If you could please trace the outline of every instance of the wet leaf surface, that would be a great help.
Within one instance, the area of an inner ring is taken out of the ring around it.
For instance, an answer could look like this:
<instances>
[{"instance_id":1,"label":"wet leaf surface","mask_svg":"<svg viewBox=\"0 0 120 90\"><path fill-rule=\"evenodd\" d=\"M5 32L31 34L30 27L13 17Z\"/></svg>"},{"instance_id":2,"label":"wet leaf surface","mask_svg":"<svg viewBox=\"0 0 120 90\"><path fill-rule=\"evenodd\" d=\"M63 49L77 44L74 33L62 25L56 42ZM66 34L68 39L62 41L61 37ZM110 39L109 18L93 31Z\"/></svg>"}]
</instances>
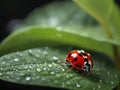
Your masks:
<instances>
[{"instance_id":1,"label":"wet leaf surface","mask_svg":"<svg viewBox=\"0 0 120 90\"><path fill-rule=\"evenodd\" d=\"M117 86L119 81L119 76L117 72L114 67L114 64L111 59L104 55L100 53L89 51L88 51L91 55L93 58L94 63L94 67L91 75L90 73L85 74L81 73L74 69L70 72L67 72L67 71L69 67L66 65L62 65L59 63L64 62L66 61L64 60L67 53L73 49L73 48L66 46L63 47L65 48L52 48L48 47L29 49L24 51L12 53L4 56L0 57L0 79L3 80L18 83L30 85L46 86L50 87L67 89L73 89L80 90L78 89L87 90L110 90Z\"/></svg>"}]
</instances>

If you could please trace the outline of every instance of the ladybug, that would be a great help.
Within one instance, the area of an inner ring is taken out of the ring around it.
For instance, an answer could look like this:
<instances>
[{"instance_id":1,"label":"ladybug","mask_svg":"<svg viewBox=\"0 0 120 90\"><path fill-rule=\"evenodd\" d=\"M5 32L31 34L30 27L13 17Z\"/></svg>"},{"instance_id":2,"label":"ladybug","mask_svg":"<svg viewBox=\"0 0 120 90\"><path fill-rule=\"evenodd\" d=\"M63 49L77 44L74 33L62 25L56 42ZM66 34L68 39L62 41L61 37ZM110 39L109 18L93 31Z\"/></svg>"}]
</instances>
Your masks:
<instances>
[{"instance_id":1,"label":"ladybug","mask_svg":"<svg viewBox=\"0 0 120 90\"><path fill-rule=\"evenodd\" d=\"M68 55L67 54L65 60L67 61L65 63L70 66L72 67L68 70L69 72L72 68L76 68L75 69L87 72L91 72L91 68L92 69L94 64L92 59L89 53L88 53L83 50L73 50L69 52Z\"/></svg>"}]
</instances>

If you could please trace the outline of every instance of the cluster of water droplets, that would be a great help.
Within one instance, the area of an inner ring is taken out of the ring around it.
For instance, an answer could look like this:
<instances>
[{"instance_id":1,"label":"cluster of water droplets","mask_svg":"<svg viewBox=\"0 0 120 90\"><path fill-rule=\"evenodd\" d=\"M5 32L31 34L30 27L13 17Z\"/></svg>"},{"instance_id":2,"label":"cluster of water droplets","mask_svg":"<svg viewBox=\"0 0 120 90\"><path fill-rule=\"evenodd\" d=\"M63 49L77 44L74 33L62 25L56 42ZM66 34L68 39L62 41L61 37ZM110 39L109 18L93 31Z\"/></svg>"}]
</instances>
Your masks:
<instances>
[{"instance_id":1,"label":"cluster of water droplets","mask_svg":"<svg viewBox=\"0 0 120 90\"><path fill-rule=\"evenodd\" d=\"M52 63L43 62L45 63L31 63L29 62L28 64L24 64L24 63L18 65L16 64L15 66L11 65L7 65L7 67L0 67L0 69L1 71L5 69L6 70L10 70L9 72L3 73L0 72L0 77L3 76L5 75L3 74L9 75L5 77L8 79L10 79L14 78L15 75L18 75L18 77L16 77L16 81L17 80L21 81L23 78L24 76L24 80L28 82L29 81L33 80L37 80L46 81L47 79L47 75L50 76L55 76L52 78L56 77L57 79L55 79L52 83L56 84L60 84L62 88L63 87L64 87L68 86L72 88L73 87L81 88L82 86L84 87L82 83L78 81L74 82L68 80L75 79L73 79L74 77L73 73L68 73L66 68L65 68L54 61L58 61L61 59L56 55L52 55L50 56L51 62ZM38 50L34 52L30 49L26 52L31 56L34 56L32 57L36 59L34 60L41 60L39 59L39 55L40 53L43 57L47 58L45 57L47 56L49 52L48 51L48 47L45 47L44 50L39 50L38 52ZM98 88L98 90L102 88L101 84L104 83L113 85L116 82L107 80L106 81L102 79L99 80L100 85L93 87L92 86L92 90L97 90ZM12 61L11 62L19 63L21 60L20 56L21 57L25 56L21 53L20 52L16 52L16 54L19 58L16 57L11 59L12 58L8 57L6 58ZM100 75L99 71L101 70L98 68L96 68L97 75ZM118 78L118 75L116 74L112 74L113 78ZM111 75L111 72L108 71L104 74L108 75ZM4 65L8 62L4 61L0 64L3 65ZM58 79L61 79L62 76L63 78L62 77L63 82L59 81ZM20 70L25 70L24 72L18 71ZM13 74L16 72L18 72L17 74ZM44 75L46 74L47 74L45 78ZM31 74L26 74L29 73ZM72 85L74 86L71 86Z\"/></svg>"}]
</instances>

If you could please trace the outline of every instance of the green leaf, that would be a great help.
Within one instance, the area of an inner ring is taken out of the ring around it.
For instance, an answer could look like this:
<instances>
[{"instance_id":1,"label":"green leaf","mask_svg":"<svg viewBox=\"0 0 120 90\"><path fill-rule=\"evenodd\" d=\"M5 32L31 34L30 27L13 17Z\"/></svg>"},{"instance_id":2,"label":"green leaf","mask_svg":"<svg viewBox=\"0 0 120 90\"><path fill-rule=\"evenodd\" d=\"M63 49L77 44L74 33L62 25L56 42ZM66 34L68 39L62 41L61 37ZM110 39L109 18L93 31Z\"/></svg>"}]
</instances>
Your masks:
<instances>
[{"instance_id":1,"label":"green leaf","mask_svg":"<svg viewBox=\"0 0 120 90\"><path fill-rule=\"evenodd\" d=\"M41 48L29 49L24 51L12 53L4 56L0 57L0 79L7 81L14 82L19 84L23 84L34 85L51 87L64 89L89 90L98 90L96 89L103 90L111 90L118 85L119 81L119 76L114 67L112 60L106 56L102 54L89 51L90 52L94 62L94 67L92 73L93 74L88 73L84 75L85 74L81 73L74 69L67 73L68 67L67 65L60 65L61 62L65 62L64 58L69 51L73 49L73 48L66 46L62 46L65 48L55 48L45 47Z\"/></svg>"},{"instance_id":2,"label":"green leaf","mask_svg":"<svg viewBox=\"0 0 120 90\"><path fill-rule=\"evenodd\" d=\"M115 0L104 0L106 1L102 0L72 0L74 1L84 9L90 14L97 19L104 28L104 30L105 30L108 37L110 39L114 42L119 42L120 40L120 24L119 26L120 22L120 17L119 19L120 15L120 11L118 7L117 6L116 4L115 6Z\"/></svg>"},{"instance_id":3,"label":"green leaf","mask_svg":"<svg viewBox=\"0 0 120 90\"><path fill-rule=\"evenodd\" d=\"M53 3L45 7L38 9L37 9L30 14L27 19L25 19L21 25L17 28L16 27L16 31L14 32L7 38L1 43L0 48L0 55L19 50L23 50L27 48L31 48L41 46L51 46L62 45L73 45L79 47L90 49L98 51L105 53L109 55L112 55L112 51L111 46L110 44L114 44L120 46L120 42L118 42L111 40L108 39L104 31L98 24L96 26L96 21L94 20L87 14L82 10L74 3L70 1L66 1L66 2ZM90 23L89 21L90 19Z\"/></svg>"},{"instance_id":4,"label":"green leaf","mask_svg":"<svg viewBox=\"0 0 120 90\"><path fill-rule=\"evenodd\" d=\"M94 40L87 38L85 38L81 36L78 34L76 34L80 31L77 32L71 31L72 32L64 30L59 31L59 29L51 28L43 28L35 26L36 27L32 26L34 27L30 26L32 27L22 28L22 30L17 30L19 31L15 32L5 40L2 44L0 48L0 55L2 55L6 53L9 53L14 51L23 50L27 48L30 48L42 46L53 46L68 45L79 46L79 47L81 46L89 48L92 47L90 48L94 47L94 49L96 49L100 50L106 46L106 49L102 50L102 52L106 50L107 50L107 53L112 52L110 49L110 48L109 44L105 43L102 44L100 43L102 42L98 42ZM101 47L98 48L98 46L101 44ZM87 43L90 42L89 44Z\"/></svg>"}]
</instances>

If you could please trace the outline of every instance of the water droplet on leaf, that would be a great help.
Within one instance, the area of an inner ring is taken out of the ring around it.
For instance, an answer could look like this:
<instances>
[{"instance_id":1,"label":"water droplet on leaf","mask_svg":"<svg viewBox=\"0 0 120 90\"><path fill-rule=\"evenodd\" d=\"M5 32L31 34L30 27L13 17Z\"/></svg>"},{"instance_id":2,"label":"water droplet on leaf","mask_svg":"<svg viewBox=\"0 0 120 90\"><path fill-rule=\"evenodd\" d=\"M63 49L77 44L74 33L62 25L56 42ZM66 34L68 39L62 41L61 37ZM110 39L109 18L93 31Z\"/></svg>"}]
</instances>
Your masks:
<instances>
[{"instance_id":1,"label":"water droplet on leaf","mask_svg":"<svg viewBox=\"0 0 120 90\"><path fill-rule=\"evenodd\" d=\"M54 83L58 84L57 83L59 82L55 80Z\"/></svg>"},{"instance_id":2,"label":"water droplet on leaf","mask_svg":"<svg viewBox=\"0 0 120 90\"><path fill-rule=\"evenodd\" d=\"M46 70L45 66L43 69L44 70Z\"/></svg>"},{"instance_id":3,"label":"water droplet on leaf","mask_svg":"<svg viewBox=\"0 0 120 90\"><path fill-rule=\"evenodd\" d=\"M102 86L98 86L99 90L101 87Z\"/></svg>"},{"instance_id":4,"label":"water droplet on leaf","mask_svg":"<svg viewBox=\"0 0 120 90\"><path fill-rule=\"evenodd\" d=\"M44 76L43 78L42 76L42 80L45 80Z\"/></svg>"},{"instance_id":5,"label":"water droplet on leaf","mask_svg":"<svg viewBox=\"0 0 120 90\"><path fill-rule=\"evenodd\" d=\"M82 86L78 83L76 83L76 87L80 87Z\"/></svg>"},{"instance_id":6,"label":"water droplet on leaf","mask_svg":"<svg viewBox=\"0 0 120 90\"><path fill-rule=\"evenodd\" d=\"M61 76L59 74L55 74L57 75L55 76L59 78Z\"/></svg>"},{"instance_id":7,"label":"water droplet on leaf","mask_svg":"<svg viewBox=\"0 0 120 90\"><path fill-rule=\"evenodd\" d=\"M100 80L100 83L102 83L102 80Z\"/></svg>"},{"instance_id":8,"label":"water droplet on leaf","mask_svg":"<svg viewBox=\"0 0 120 90\"><path fill-rule=\"evenodd\" d=\"M55 72L50 72L51 75L55 74Z\"/></svg>"},{"instance_id":9,"label":"water droplet on leaf","mask_svg":"<svg viewBox=\"0 0 120 90\"><path fill-rule=\"evenodd\" d=\"M70 78L70 75L68 74L67 73L66 78Z\"/></svg>"},{"instance_id":10,"label":"water droplet on leaf","mask_svg":"<svg viewBox=\"0 0 120 90\"><path fill-rule=\"evenodd\" d=\"M70 85L70 82L68 81L67 80L66 84Z\"/></svg>"},{"instance_id":11,"label":"water droplet on leaf","mask_svg":"<svg viewBox=\"0 0 120 90\"><path fill-rule=\"evenodd\" d=\"M47 66L51 68L53 66L50 64Z\"/></svg>"},{"instance_id":12,"label":"water droplet on leaf","mask_svg":"<svg viewBox=\"0 0 120 90\"><path fill-rule=\"evenodd\" d=\"M53 55L52 60L58 60L58 57L54 56Z\"/></svg>"},{"instance_id":13,"label":"water droplet on leaf","mask_svg":"<svg viewBox=\"0 0 120 90\"><path fill-rule=\"evenodd\" d=\"M18 52L16 52L16 55L18 55L22 57L24 55L22 53Z\"/></svg>"},{"instance_id":14,"label":"water droplet on leaf","mask_svg":"<svg viewBox=\"0 0 120 90\"><path fill-rule=\"evenodd\" d=\"M41 70L40 68L36 68L36 69L39 73Z\"/></svg>"},{"instance_id":15,"label":"water droplet on leaf","mask_svg":"<svg viewBox=\"0 0 120 90\"><path fill-rule=\"evenodd\" d=\"M61 68L62 71L65 71L65 69Z\"/></svg>"},{"instance_id":16,"label":"water droplet on leaf","mask_svg":"<svg viewBox=\"0 0 120 90\"><path fill-rule=\"evenodd\" d=\"M65 85L63 81L62 86L63 88Z\"/></svg>"},{"instance_id":17,"label":"water droplet on leaf","mask_svg":"<svg viewBox=\"0 0 120 90\"><path fill-rule=\"evenodd\" d=\"M0 77L2 74L3 73L0 73Z\"/></svg>"},{"instance_id":18,"label":"water droplet on leaf","mask_svg":"<svg viewBox=\"0 0 120 90\"><path fill-rule=\"evenodd\" d=\"M114 84L114 82L112 81L109 82L112 84Z\"/></svg>"},{"instance_id":19,"label":"water droplet on leaf","mask_svg":"<svg viewBox=\"0 0 120 90\"><path fill-rule=\"evenodd\" d=\"M1 67L0 70L3 70L3 67Z\"/></svg>"},{"instance_id":20,"label":"water droplet on leaf","mask_svg":"<svg viewBox=\"0 0 120 90\"><path fill-rule=\"evenodd\" d=\"M95 87L91 88L94 90L95 90Z\"/></svg>"},{"instance_id":21,"label":"water droplet on leaf","mask_svg":"<svg viewBox=\"0 0 120 90\"><path fill-rule=\"evenodd\" d=\"M111 72L107 72L108 76L110 73Z\"/></svg>"},{"instance_id":22,"label":"water droplet on leaf","mask_svg":"<svg viewBox=\"0 0 120 90\"><path fill-rule=\"evenodd\" d=\"M29 54L32 54L32 50L30 48L28 51Z\"/></svg>"},{"instance_id":23,"label":"water droplet on leaf","mask_svg":"<svg viewBox=\"0 0 120 90\"><path fill-rule=\"evenodd\" d=\"M43 55L46 56L48 52L47 51L43 51Z\"/></svg>"},{"instance_id":24,"label":"water droplet on leaf","mask_svg":"<svg viewBox=\"0 0 120 90\"><path fill-rule=\"evenodd\" d=\"M2 66L3 65L7 62L2 62Z\"/></svg>"},{"instance_id":25,"label":"water droplet on leaf","mask_svg":"<svg viewBox=\"0 0 120 90\"><path fill-rule=\"evenodd\" d=\"M115 77L117 78L118 76L116 73Z\"/></svg>"},{"instance_id":26,"label":"water droplet on leaf","mask_svg":"<svg viewBox=\"0 0 120 90\"><path fill-rule=\"evenodd\" d=\"M16 62L20 60L17 58L16 57L13 61L14 61Z\"/></svg>"},{"instance_id":27,"label":"water droplet on leaf","mask_svg":"<svg viewBox=\"0 0 120 90\"><path fill-rule=\"evenodd\" d=\"M26 82L27 81L31 80L31 78L32 77L28 76L26 77L25 78Z\"/></svg>"}]
</instances>

